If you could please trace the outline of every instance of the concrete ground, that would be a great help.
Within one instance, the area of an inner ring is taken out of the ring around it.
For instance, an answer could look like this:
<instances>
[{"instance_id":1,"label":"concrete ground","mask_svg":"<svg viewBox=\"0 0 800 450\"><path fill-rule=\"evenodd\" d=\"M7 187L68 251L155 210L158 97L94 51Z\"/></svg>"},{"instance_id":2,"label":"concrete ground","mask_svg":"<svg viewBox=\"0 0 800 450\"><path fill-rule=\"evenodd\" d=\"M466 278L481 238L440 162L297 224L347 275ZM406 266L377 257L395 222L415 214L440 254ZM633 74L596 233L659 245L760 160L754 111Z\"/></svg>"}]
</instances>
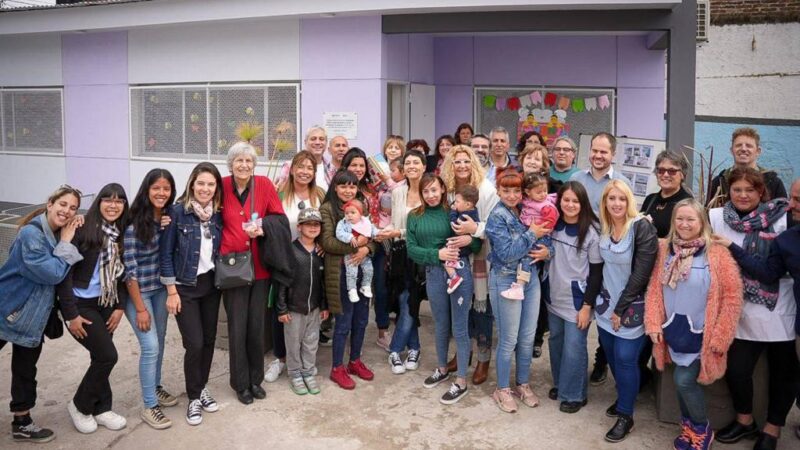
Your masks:
<instances>
[{"instance_id":1,"label":"concrete ground","mask_svg":"<svg viewBox=\"0 0 800 450\"><path fill-rule=\"evenodd\" d=\"M375 345L376 330L372 321L366 336L363 359L377 373L373 382L358 381L355 391L343 391L327 379L332 357L330 347L320 348L318 362L322 392L316 396L297 396L291 392L285 374L274 383L264 383L268 398L247 406L241 405L228 385L228 353L222 350L216 351L209 388L221 406L218 412L204 414L203 423L196 427L189 426L184 418L187 403L182 372L182 348L178 329L172 317L169 323L162 384L180 399L179 406L163 409L173 422L172 428L161 431L152 429L138 418L142 406L138 378L138 344L127 321L123 320L115 338L120 357L111 379L114 396L114 410L128 418L128 427L116 433L103 428L90 435L81 435L73 427L66 408L89 362L88 353L69 336L45 343L39 366L39 398L33 416L37 423L53 429L58 437L49 444L13 444L9 432L10 415L5 415L4 436L0 436L0 448L88 449L109 448L121 449L200 448L250 449L257 448L325 448L348 449L373 448L437 448L662 449L670 448L678 427L656 421L654 392L649 388L638 398L635 430L624 442L614 445L605 442L602 437L614 422L603 413L615 398L613 378L601 386L589 388L589 404L575 415L558 412L558 403L547 398L551 383L546 344L543 358L534 360L531 377L535 392L541 397L541 407L530 409L523 407L516 415L498 411L490 396L496 385L493 362L489 380L481 386L470 388L469 394L456 405L444 406L437 401L447 388L444 384L434 389L424 389L421 382L434 370L436 358L433 346L433 323L426 303L423 308L421 335L423 349L420 370L402 375L391 375L385 352ZM8 347L0 351L0 406L9 403L11 351ZM788 427L779 443L782 449L800 448L800 441ZM733 445L714 447L734 450L752 448L753 440ZM800 413L794 407L787 423L794 426L800 424Z\"/></svg>"}]
</instances>

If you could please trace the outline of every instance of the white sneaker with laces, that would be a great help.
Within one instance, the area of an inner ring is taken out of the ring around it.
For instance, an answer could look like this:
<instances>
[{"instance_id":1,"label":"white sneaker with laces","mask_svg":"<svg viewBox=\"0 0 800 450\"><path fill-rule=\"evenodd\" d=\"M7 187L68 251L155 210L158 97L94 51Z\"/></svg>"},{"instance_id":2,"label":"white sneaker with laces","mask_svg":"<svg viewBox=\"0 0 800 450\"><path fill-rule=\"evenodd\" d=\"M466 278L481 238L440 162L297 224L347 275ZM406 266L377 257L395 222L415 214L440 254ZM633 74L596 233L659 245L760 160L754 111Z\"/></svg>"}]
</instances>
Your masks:
<instances>
[{"instance_id":1,"label":"white sneaker with laces","mask_svg":"<svg viewBox=\"0 0 800 450\"><path fill-rule=\"evenodd\" d=\"M92 415L86 415L79 412L74 404L74 403L71 399L67 406L69 414L76 429L82 433L87 434L95 432L97 428L97 423L95 419Z\"/></svg>"},{"instance_id":2,"label":"white sneaker with laces","mask_svg":"<svg viewBox=\"0 0 800 450\"><path fill-rule=\"evenodd\" d=\"M270 383L275 382L283 371L285 367L285 363L281 362L278 358L270 362L265 373L264 377L264 381Z\"/></svg>"},{"instance_id":3,"label":"white sneaker with laces","mask_svg":"<svg viewBox=\"0 0 800 450\"><path fill-rule=\"evenodd\" d=\"M388 357L391 368L393 374L402 374L406 372L406 368L397 352L391 352Z\"/></svg>"},{"instance_id":4,"label":"white sneaker with laces","mask_svg":"<svg viewBox=\"0 0 800 450\"><path fill-rule=\"evenodd\" d=\"M208 388L204 388L201 392L200 397L200 401L202 408L204 411L213 413L219 410L218 402L212 397Z\"/></svg>"},{"instance_id":5,"label":"white sneaker with laces","mask_svg":"<svg viewBox=\"0 0 800 450\"><path fill-rule=\"evenodd\" d=\"M120 430L126 427L127 421L124 417L110 410L100 414L93 417L98 425L102 425L110 430Z\"/></svg>"},{"instance_id":6,"label":"white sneaker with laces","mask_svg":"<svg viewBox=\"0 0 800 450\"><path fill-rule=\"evenodd\" d=\"M420 352L419 350L409 350L406 360L404 365L407 370L417 370L419 366L419 362Z\"/></svg>"},{"instance_id":7,"label":"white sneaker with laces","mask_svg":"<svg viewBox=\"0 0 800 450\"><path fill-rule=\"evenodd\" d=\"M190 401L187 408L186 419L188 424L193 426L198 425L202 422L202 411L203 411L200 399L196 399Z\"/></svg>"}]
</instances>

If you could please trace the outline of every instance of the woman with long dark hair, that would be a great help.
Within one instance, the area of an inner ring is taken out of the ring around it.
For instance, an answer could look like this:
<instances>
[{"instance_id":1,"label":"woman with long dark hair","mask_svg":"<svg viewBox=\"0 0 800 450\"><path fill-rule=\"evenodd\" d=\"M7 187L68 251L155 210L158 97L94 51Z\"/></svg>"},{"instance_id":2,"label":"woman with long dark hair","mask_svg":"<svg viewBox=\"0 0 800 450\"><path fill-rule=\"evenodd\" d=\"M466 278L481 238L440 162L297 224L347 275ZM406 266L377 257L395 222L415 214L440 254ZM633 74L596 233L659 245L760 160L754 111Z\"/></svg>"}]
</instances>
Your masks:
<instances>
[{"instance_id":1,"label":"woman with long dark hair","mask_svg":"<svg viewBox=\"0 0 800 450\"><path fill-rule=\"evenodd\" d=\"M139 372L144 408L140 415L143 421L155 429L164 429L171 426L171 422L161 411L160 406L175 406L178 399L161 386L161 373L168 314L166 307L167 292L159 277L159 243L164 223L161 219L168 219L167 210L175 198L175 182L170 172L164 169L152 169L145 177L131 205L130 212L131 222L124 233L124 261L126 272L126 282L129 299L125 308L125 314L133 329L140 346Z\"/></svg>"},{"instance_id":2,"label":"woman with long dark hair","mask_svg":"<svg viewBox=\"0 0 800 450\"><path fill-rule=\"evenodd\" d=\"M127 197L123 187L115 182L106 185L100 190L85 217L85 222L72 240L85 259L73 266L65 278L58 286L59 305L70 332L77 341L89 351L91 362L73 398L67 406L75 428L82 433L93 433L100 424L111 430L120 430L126 426L126 419L112 410L112 391L109 380L118 356L112 337L123 315L125 304L120 288L125 269L122 256L123 250L121 235L127 222L128 206Z\"/></svg>"}]
</instances>

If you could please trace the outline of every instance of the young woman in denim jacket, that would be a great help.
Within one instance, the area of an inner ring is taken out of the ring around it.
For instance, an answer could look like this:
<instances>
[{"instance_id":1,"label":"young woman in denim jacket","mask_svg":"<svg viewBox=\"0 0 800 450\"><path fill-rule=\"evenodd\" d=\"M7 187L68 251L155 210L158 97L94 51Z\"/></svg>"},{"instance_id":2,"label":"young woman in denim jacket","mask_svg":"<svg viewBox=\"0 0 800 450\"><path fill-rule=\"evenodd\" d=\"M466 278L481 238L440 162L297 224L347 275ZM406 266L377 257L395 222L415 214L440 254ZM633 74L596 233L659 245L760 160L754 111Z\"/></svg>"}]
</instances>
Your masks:
<instances>
[{"instance_id":1,"label":"young woman in denim jacket","mask_svg":"<svg viewBox=\"0 0 800 450\"><path fill-rule=\"evenodd\" d=\"M536 261L548 259L553 250L543 245L540 240L548 230L533 223L527 229L520 220L518 207L522 198L521 191L523 177L516 169L510 168L499 173L496 178L497 190L500 200L489 216L485 231L491 245L488 260L490 264L489 283L489 296L498 328L497 371L497 387L492 397L503 412L516 412L517 406L513 396L517 396L526 406L533 407L538 406L538 399L529 384L530 367L532 359L533 345L540 305L540 286L535 265L530 276L533 282L525 284L523 301L507 299L499 294L507 289L516 281L518 265L522 259L530 254ZM516 352L516 383L514 390L510 388L511 357Z\"/></svg>"},{"instance_id":2,"label":"young woman in denim jacket","mask_svg":"<svg viewBox=\"0 0 800 450\"><path fill-rule=\"evenodd\" d=\"M184 192L178 202L169 208L170 223L161 235L159 260L161 281L167 288L167 311L175 316L182 338L185 351L184 360L184 371L188 403L186 419L190 425L199 425L202 421L202 411L213 412L218 411L218 405L206 387L208 381L214 350L220 299L220 293L214 285L214 260L219 253L221 238L221 216L219 210L222 200L222 178L216 167L209 162L201 162L192 170Z\"/></svg>"},{"instance_id":3,"label":"young woman in denim jacket","mask_svg":"<svg viewBox=\"0 0 800 450\"><path fill-rule=\"evenodd\" d=\"M29 413L36 401L36 365L42 350L44 330L54 304L56 285L63 280L71 266L83 258L71 241L83 218L75 215L80 205L81 192L65 184L49 196L46 207L35 210L20 221L19 233L11 247L8 259L0 270L0 350L8 342L12 342L11 388L12 438L19 442L47 442L55 438L53 431L35 426Z\"/></svg>"},{"instance_id":4,"label":"young woman in denim jacket","mask_svg":"<svg viewBox=\"0 0 800 450\"><path fill-rule=\"evenodd\" d=\"M170 221L165 209L173 203L175 196L175 184L172 175L164 169L153 169L147 173L131 206L131 223L126 229L124 235L124 257L126 283L129 297L125 310L125 315L130 323L140 345L139 372L144 408L140 414L143 421L155 429L164 429L171 426L171 422L161 411L160 406L175 406L178 400L161 387L161 371L168 314L166 307L167 292L159 277L159 243L163 228Z\"/></svg>"}]
</instances>

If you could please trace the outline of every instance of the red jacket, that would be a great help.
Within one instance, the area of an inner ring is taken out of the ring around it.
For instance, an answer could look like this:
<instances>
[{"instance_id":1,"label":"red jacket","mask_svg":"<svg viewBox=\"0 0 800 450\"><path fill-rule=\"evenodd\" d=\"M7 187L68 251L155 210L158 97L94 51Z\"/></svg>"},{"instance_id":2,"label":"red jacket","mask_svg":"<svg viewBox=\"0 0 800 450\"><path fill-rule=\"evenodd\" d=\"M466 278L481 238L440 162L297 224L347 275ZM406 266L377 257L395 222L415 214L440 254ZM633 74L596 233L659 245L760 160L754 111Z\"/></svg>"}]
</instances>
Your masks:
<instances>
[{"instance_id":1,"label":"red jacket","mask_svg":"<svg viewBox=\"0 0 800 450\"><path fill-rule=\"evenodd\" d=\"M223 255L234 252L252 251L256 279L266 279L270 277L269 272L263 266L255 240L250 238L242 228L242 224L250 220L251 215L250 204L250 197L253 193L252 189L242 206L237 197L232 176L227 176L222 179L223 197L221 214L223 223L220 253ZM255 198L254 205L259 217L262 218L270 214L284 214L283 208L272 182L264 176L255 176Z\"/></svg>"}]
</instances>

